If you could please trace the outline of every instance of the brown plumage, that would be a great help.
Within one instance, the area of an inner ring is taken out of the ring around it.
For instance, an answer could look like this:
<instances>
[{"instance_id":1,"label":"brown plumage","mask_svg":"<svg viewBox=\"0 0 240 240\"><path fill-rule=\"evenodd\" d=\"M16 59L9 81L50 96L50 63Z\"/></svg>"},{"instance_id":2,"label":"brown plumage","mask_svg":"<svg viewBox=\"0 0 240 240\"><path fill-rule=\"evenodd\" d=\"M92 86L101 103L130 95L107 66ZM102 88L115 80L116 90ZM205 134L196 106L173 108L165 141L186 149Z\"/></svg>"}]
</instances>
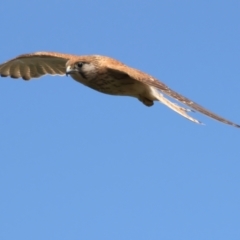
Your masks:
<instances>
[{"instance_id":1,"label":"brown plumage","mask_svg":"<svg viewBox=\"0 0 240 240\"><path fill-rule=\"evenodd\" d=\"M154 101L159 101L186 118L196 123L202 123L188 115L188 112L195 110L200 112L216 120L239 128L240 126L209 111L196 103L172 90L167 86L153 77L136 69L130 67L110 57L96 55L80 56L50 52L37 52L35 53L21 55L0 65L0 75L3 77L22 78L25 80L29 80L32 78L37 78L46 74L55 75L69 75L75 80L93 89L106 94L125 96L131 96L138 99L147 106L152 106ZM164 94L177 100L183 104L188 106L190 109L177 105L166 98L163 94Z\"/></svg>"}]
</instances>

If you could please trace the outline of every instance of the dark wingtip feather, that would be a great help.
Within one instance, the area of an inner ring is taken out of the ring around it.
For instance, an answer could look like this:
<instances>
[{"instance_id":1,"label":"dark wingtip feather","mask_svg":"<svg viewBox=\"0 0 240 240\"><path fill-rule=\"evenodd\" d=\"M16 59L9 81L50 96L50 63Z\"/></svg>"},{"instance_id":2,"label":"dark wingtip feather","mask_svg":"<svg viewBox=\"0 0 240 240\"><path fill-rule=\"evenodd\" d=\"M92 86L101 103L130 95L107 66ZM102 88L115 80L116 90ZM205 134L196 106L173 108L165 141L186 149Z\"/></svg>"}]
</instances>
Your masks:
<instances>
[{"instance_id":1,"label":"dark wingtip feather","mask_svg":"<svg viewBox=\"0 0 240 240\"><path fill-rule=\"evenodd\" d=\"M28 76L22 76L22 79L26 81L30 80L32 78Z\"/></svg>"},{"instance_id":2,"label":"dark wingtip feather","mask_svg":"<svg viewBox=\"0 0 240 240\"><path fill-rule=\"evenodd\" d=\"M15 79L19 78L19 76L11 75L10 76L10 77Z\"/></svg>"},{"instance_id":3,"label":"dark wingtip feather","mask_svg":"<svg viewBox=\"0 0 240 240\"><path fill-rule=\"evenodd\" d=\"M8 75L2 74L0 76L3 77L8 77Z\"/></svg>"}]
</instances>

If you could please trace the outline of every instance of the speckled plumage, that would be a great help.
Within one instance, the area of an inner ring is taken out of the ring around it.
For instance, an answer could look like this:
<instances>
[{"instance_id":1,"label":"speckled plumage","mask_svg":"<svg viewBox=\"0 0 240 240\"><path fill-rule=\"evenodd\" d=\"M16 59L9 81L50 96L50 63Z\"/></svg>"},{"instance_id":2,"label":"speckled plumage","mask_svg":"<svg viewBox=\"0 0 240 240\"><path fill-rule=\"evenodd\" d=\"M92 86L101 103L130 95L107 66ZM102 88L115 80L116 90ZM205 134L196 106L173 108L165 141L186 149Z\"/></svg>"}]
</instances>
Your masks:
<instances>
[{"instance_id":1,"label":"speckled plumage","mask_svg":"<svg viewBox=\"0 0 240 240\"><path fill-rule=\"evenodd\" d=\"M25 80L29 80L32 78L37 78L46 74L55 75L70 75L75 80L93 89L106 94L125 96L131 96L138 99L147 106L152 106L154 101L159 101L186 118L196 123L202 123L187 114L193 109L202 113L216 120L239 128L240 126L209 111L198 104L174 91L166 85L155 78L145 73L130 67L112 58L104 56L96 55L81 56L51 52L37 52L35 53L21 55L0 65L0 75L3 77L22 78ZM164 97L164 94L177 100L183 104L191 108L189 109L182 107Z\"/></svg>"}]
</instances>

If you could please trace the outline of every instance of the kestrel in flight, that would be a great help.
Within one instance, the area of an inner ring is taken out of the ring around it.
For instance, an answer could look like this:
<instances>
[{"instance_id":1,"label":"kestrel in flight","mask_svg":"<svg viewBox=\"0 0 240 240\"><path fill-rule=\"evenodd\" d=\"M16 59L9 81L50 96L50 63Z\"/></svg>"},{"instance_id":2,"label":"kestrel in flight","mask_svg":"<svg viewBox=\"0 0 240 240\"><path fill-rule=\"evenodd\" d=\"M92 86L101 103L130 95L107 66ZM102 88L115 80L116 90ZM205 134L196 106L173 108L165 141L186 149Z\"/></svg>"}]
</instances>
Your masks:
<instances>
[{"instance_id":1,"label":"kestrel in flight","mask_svg":"<svg viewBox=\"0 0 240 240\"><path fill-rule=\"evenodd\" d=\"M0 64L0 75L3 77L20 78L27 80L40 77L45 74L56 75L70 75L74 80L102 93L113 95L126 96L134 97L141 101L145 106L152 106L155 101L159 101L184 117L196 123L202 123L187 114L194 110L198 111L208 116L223 123L231 125L240 128L240 126L209 111L198 104L174 91L164 84L152 76L138 70L130 67L110 57L95 55L80 56L53 52L37 52L35 53L21 55L2 64ZM187 108L181 106L167 99L164 95L166 95L189 107Z\"/></svg>"}]
</instances>

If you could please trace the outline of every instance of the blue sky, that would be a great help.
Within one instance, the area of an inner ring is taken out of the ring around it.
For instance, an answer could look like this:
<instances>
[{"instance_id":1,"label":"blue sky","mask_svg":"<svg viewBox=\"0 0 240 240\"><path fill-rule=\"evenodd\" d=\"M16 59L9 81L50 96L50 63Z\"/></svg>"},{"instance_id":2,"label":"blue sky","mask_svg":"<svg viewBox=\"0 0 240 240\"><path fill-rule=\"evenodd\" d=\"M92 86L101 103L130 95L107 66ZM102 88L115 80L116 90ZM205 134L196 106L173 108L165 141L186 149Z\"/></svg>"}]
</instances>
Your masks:
<instances>
[{"instance_id":1,"label":"blue sky","mask_svg":"<svg viewBox=\"0 0 240 240\"><path fill-rule=\"evenodd\" d=\"M193 115L207 125L201 126L190 122L158 103L149 109L135 99L104 95L83 86L67 77L46 77L28 82L6 78L0 78L0 193L0 239L9 240L71 239L138 240L148 239L181 240L240 239L240 144L240 130L220 123L197 113ZM0 12L1 26L1 48L0 63L20 54L38 51L54 51L77 54L99 54L111 56L131 66L142 70L165 82L170 87L215 112L235 122L240 124L240 86L239 77L240 43L239 1L165 1L110 0L94 1L34 1L26 0L20 1L8 0L1 4Z\"/></svg>"}]
</instances>

